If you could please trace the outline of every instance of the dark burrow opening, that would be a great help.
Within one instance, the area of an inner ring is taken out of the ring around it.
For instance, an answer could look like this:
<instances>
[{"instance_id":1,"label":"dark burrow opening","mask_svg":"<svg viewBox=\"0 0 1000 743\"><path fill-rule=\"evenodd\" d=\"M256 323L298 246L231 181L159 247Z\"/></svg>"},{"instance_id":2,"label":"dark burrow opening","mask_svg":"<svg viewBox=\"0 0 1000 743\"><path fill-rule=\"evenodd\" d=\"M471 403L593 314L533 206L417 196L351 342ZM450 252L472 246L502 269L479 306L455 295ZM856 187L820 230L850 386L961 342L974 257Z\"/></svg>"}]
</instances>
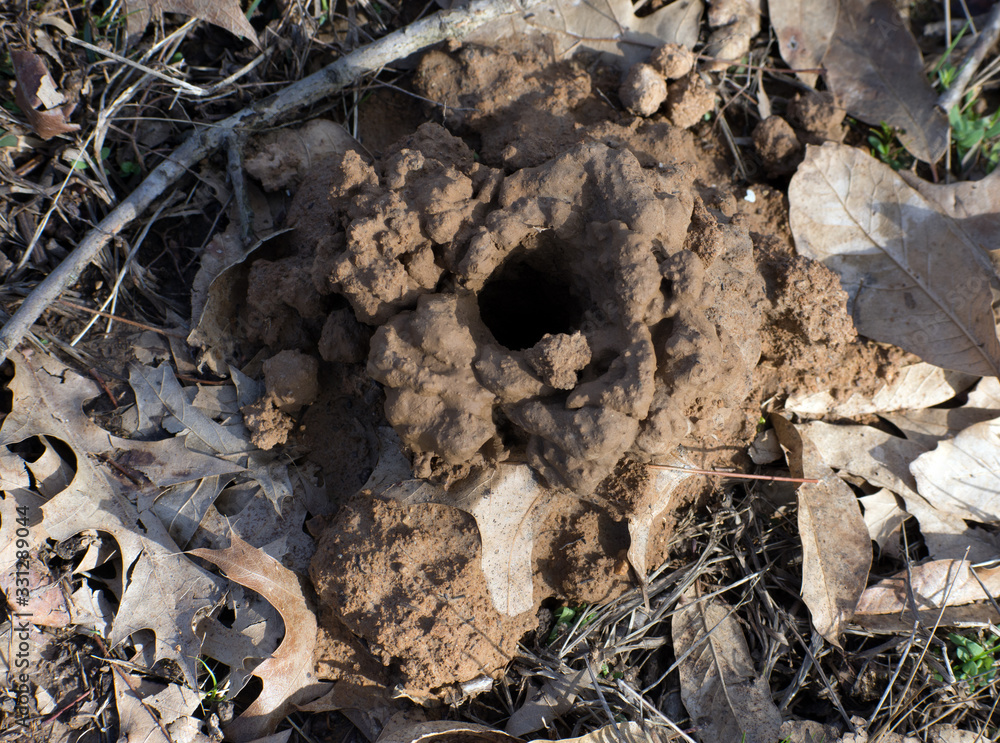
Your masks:
<instances>
[{"instance_id":1,"label":"dark burrow opening","mask_svg":"<svg viewBox=\"0 0 1000 743\"><path fill-rule=\"evenodd\" d=\"M479 293L478 304L481 318L498 342L510 350L522 350L531 347L547 334L571 333L578 329L583 319L584 307L572 290L570 272L556 260L559 250L544 249L530 252L522 257L509 259L494 274Z\"/></svg>"}]
</instances>

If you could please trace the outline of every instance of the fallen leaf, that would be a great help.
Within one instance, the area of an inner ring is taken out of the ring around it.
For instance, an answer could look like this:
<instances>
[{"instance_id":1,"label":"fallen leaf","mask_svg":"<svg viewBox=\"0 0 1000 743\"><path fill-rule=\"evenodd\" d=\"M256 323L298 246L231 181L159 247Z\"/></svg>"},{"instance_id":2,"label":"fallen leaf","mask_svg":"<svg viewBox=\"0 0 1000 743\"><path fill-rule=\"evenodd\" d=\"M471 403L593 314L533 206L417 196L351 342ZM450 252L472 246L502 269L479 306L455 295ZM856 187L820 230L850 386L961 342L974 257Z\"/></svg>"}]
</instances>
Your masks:
<instances>
[{"instance_id":1,"label":"fallen leaf","mask_svg":"<svg viewBox=\"0 0 1000 743\"><path fill-rule=\"evenodd\" d=\"M825 462L824 458L811 438L803 435L803 427L792 424L786 417L776 413L772 413L770 419L781 446L784 450L791 474L796 478L822 479L833 473L831 467Z\"/></svg>"},{"instance_id":2,"label":"fallen leaf","mask_svg":"<svg viewBox=\"0 0 1000 743\"><path fill-rule=\"evenodd\" d=\"M184 441L190 450L215 455L218 459L232 462L234 466L229 472L241 472L256 481L276 511L280 511L282 501L292 493L286 465L277 460L276 454L261 451L252 446L249 433L243 424L223 425L213 420L189 401L169 366L164 364L155 369L134 365L130 366L129 382L135 391L140 415L140 429L145 428L143 422L155 418L162 420L165 412L177 419L184 428ZM207 500L215 490L206 486L199 501L191 501L192 512L189 518L196 528L211 502Z\"/></svg>"},{"instance_id":3,"label":"fallen leaf","mask_svg":"<svg viewBox=\"0 0 1000 743\"><path fill-rule=\"evenodd\" d=\"M333 688L321 697L307 704L298 705L298 709L303 712L341 711L369 741L375 741L397 715L411 715L413 711L401 697L392 697L392 692L383 686L374 684L358 684L345 681L338 681L333 684Z\"/></svg>"},{"instance_id":4,"label":"fallen leaf","mask_svg":"<svg viewBox=\"0 0 1000 743\"><path fill-rule=\"evenodd\" d=\"M116 665L112 665L116 705L119 719L119 743L176 743L179 739L189 743L210 743L211 739L200 732L201 721L190 717L201 703L198 693L177 684L164 685L142 680L137 676L127 673ZM178 734L183 730L188 733L182 737Z\"/></svg>"},{"instance_id":5,"label":"fallen leaf","mask_svg":"<svg viewBox=\"0 0 1000 743\"><path fill-rule=\"evenodd\" d=\"M0 448L0 487L5 495L0 502L0 589L5 595L9 609L24 620L40 626L65 627L70 623L69 608L66 604L60 583L53 578L44 562L38 558L38 545L43 544L46 534L38 527L36 515L46 499L31 490L32 480L26 461L5 448Z\"/></svg>"},{"instance_id":6,"label":"fallen leaf","mask_svg":"<svg viewBox=\"0 0 1000 743\"><path fill-rule=\"evenodd\" d=\"M891 537L898 535L900 527L907 516L906 512L900 507L900 499L889 490L883 488L871 495L863 496L858 499L864 509L864 520L870 538L877 543L880 549L885 549Z\"/></svg>"},{"instance_id":7,"label":"fallen leaf","mask_svg":"<svg viewBox=\"0 0 1000 743\"><path fill-rule=\"evenodd\" d=\"M65 96L58 91L41 57L31 52L20 50L10 51L11 62L17 84L15 90L15 101L38 136L46 140L62 134L79 131L80 125L69 123L68 117L76 106L72 104L65 104Z\"/></svg>"},{"instance_id":8,"label":"fallen leaf","mask_svg":"<svg viewBox=\"0 0 1000 743\"><path fill-rule=\"evenodd\" d=\"M45 537L60 543L89 528L110 534L118 544L126 582L108 642L118 644L142 629L154 631L154 659L169 658L177 663L189 684L196 686L196 662L202 643L193 628L199 618L212 610L222 598L222 582L184 556L152 512L139 512L128 498L144 487L182 482L233 470L230 463L185 449L182 440L136 441L115 437L92 422L83 412L83 403L102 394L98 386L45 354L9 355L15 366L15 376L8 385L13 396L12 409L0 427L0 448L34 437L48 436L62 441L74 452L76 472L70 484L42 505L43 520L38 528ZM145 486L122 476L114 477L98 466L96 457L113 455L139 478L147 478Z\"/></svg>"},{"instance_id":9,"label":"fallen leaf","mask_svg":"<svg viewBox=\"0 0 1000 743\"><path fill-rule=\"evenodd\" d=\"M872 396L855 394L846 400L838 401L827 391L813 393L797 392L790 395L785 404L785 409L798 415L813 418L833 417L850 418L868 414L929 407L949 400L975 383L976 376L948 370L920 361L902 368L891 382L883 385Z\"/></svg>"},{"instance_id":10,"label":"fallen leaf","mask_svg":"<svg viewBox=\"0 0 1000 743\"><path fill-rule=\"evenodd\" d=\"M869 426L845 424L837 425L817 421L795 426L801 436L814 444L826 466L862 477L874 485L902 494L907 491L916 491L916 482L910 473L909 464L926 451L923 447Z\"/></svg>"},{"instance_id":11,"label":"fallen leaf","mask_svg":"<svg viewBox=\"0 0 1000 743\"><path fill-rule=\"evenodd\" d=\"M801 596L809 609L814 628L833 645L841 647L839 638L845 624L851 617L866 585L872 557L869 535L854 492L838 477L831 475L818 482L803 484L798 490L798 527L803 550L803 568Z\"/></svg>"},{"instance_id":12,"label":"fallen leaf","mask_svg":"<svg viewBox=\"0 0 1000 743\"><path fill-rule=\"evenodd\" d=\"M934 365L978 376L996 376L1000 371L1000 347L991 307L993 266L981 247L969 241L965 232L888 167L855 148L830 143L820 147L808 146L806 158L789 185L790 221L798 253L820 261L836 272L849 296L848 308L860 333L872 339L900 346Z\"/></svg>"},{"instance_id":13,"label":"fallen leaf","mask_svg":"<svg viewBox=\"0 0 1000 743\"><path fill-rule=\"evenodd\" d=\"M917 493L915 480L908 465L927 450L920 445L867 426L851 425L833 425L819 422L794 427L803 438L818 452L826 466L860 477L879 488L885 488L902 497L906 505L906 511L916 518L931 557L941 559L963 557L968 549L970 558L976 561L994 559L998 549L995 538L980 530L973 530L959 516L937 509Z\"/></svg>"},{"instance_id":14,"label":"fallen leaf","mask_svg":"<svg viewBox=\"0 0 1000 743\"><path fill-rule=\"evenodd\" d=\"M717 597L699 599L697 587L691 586L680 596L680 609L673 615L672 630L674 653L678 659L682 701L703 741L740 741L744 743L773 743L780 738L781 715L774 703L767 682L754 668L746 641L732 607Z\"/></svg>"},{"instance_id":15,"label":"fallen leaf","mask_svg":"<svg viewBox=\"0 0 1000 743\"><path fill-rule=\"evenodd\" d=\"M939 560L912 566L908 573L903 571L866 589L857 606L857 614L893 614L911 610L937 610L944 606L956 606L986 600L1000 595L1000 568L974 569L971 562L964 560Z\"/></svg>"},{"instance_id":16,"label":"fallen leaf","mask_svg":"<svg viewBox=\"0 0 1000 743\"><path fill-rule=\"evenodd\" d=\"M362 146L343 126L329 119L313 119L301 126L285 128L259 135L251 140L243 165L249 174L260 181L266 192L287 188L296 189L309 169L324 159L353 149L364 157Z\"/></svg>"},{"instance_id":17,"label":"fallen leaf","mask_svg":"<svg viewBox=\"0 0 1000 743\"><path fill-rule=\"evenodd\" d=\"M232 329L237 322L237 317L246 292L245 283L249 270L250 258L265 242L290 230L276 230L244 248L237 221L233 220L225 232L215 235L207 247L192 285L191 314L191 330L186 341L191 347L203 349L198 366L206 366L217 375L226 376L230 367L228 361L235 358L237 341Z\"/></svg>"},{"instance_id":18,"label":"fallen leaf","mask_svg":"<svg viewBox=\"0 0 1000 743\"><path fill-rule=\"evenodd\" d=\"M834 743L840 742L840 735L839 730L836 726L823 724L809 720L787 720L782 723L780 730L781 743L819 743L827 741Z\"/></svg>"},{"instance_id":19,"label":"fallen leaf","mask_svg":"<svg viewBox=\"0 0 1000 743\"><path fill-rule=\"evenodd\" d=\"M984 732L978 732L962 730L952 724L933 724L928 730L930 743L986 743L987 738Z\"/></svg>"},{"instance_id":20,"label":"fallen leaf","mask_svg":"<svg viewBox=\"0 0 1000 743\"><path fill-rule=\"evenodd\" d=\"M1000 169L996 169L979 181L963 181L937 184L926 181L909 171L900 171L900 176L929 201L934 204L941 213L953 220L957 228L963 231L969 241L982 247L991 257L994 266L1000 265L1000 249L995 238L1000 230Z\"/></svg>"},{"instance_id":21,"label":"fallen leaf","mask_svg":"<svg viewBox=\"0 0 1000 743\"><path fill-rule=\"evenodd\" d=\"M452 721L429 721L391 727L387 727L379 737L376 743L430 743L435 740L441 743L523 743L522 739L514 737L488 726L472 723Z\"/></svg>"},{"instance_id":22,"label":"fallen leaf","mask_svg":"<svg viewBox=\"0 0 1000 743\"><path fill-rule=\"evenodd\" d=\"M777 34L781 56L794 69L824 68L827 88L836 95L850 115L874 126L885 122L898 129L900 142L920 160L933 163L942 157L948 147L948 121L936 105L936 96L926 78L919 49L915 40L893 4L887 0L842 0L818 3L805 0L773 0L769 4L770 19ZM816 73L801 73L800 78L815 87Z\"/></svg>"},{"instance_id":23,"label":"fallen leaf","mask_svg":"<svg viewBox=\"0 0 1000 743\"><path fill-rule=\"evenodd\" d=\"M690 491L685 485L700 484L699 476L689 474L678 470L654 469L646 487L646 491L630 511L627 518L630 541L627 557L640 581L646 584L646 557L650 532L657 517L669 508L676 507ZM690 465L678 457L675 461L664 463L676 466Z\"/></svg>"},{"instance_id":24,"label":"fallen leaf","mask_svg":"<svg viewBox=\"0 0 1000 743\"><path fill-rule=\"evenodd\" d=\"M994 377L988 377L980 380L974 389L970 391L964 404L956 408L932 408L902 411L897 413L882 414L883 416L901 430L908 439L920 444L928 450L934 448L939 441L956 436L961 431L974 425L1000 416L1000 380Z\"/></svg>"},{"instance_id":25,"label":"fallen leaf","mask_svg":"<svg viewBox=\"0 0 1000 743\"><path fill-rule=\"evenodd\" d=\"M311 701L327 691L327 685L317 683L313 674L313 652L316 640L317 624L315 614L310 608L297 576L273 559L233 535L231 546L224 550L194 549L190 553L216 564L229 579L257 592L276 608L284 621L285 636L277 650L254 670L254 675L261 679L264 688L254 702L225 728L226 737L237 740L250 740L273 733L276 726L297 704Z\"/></svg>"},{"instance_id":26,"label":"fallen leaf","mask_svg":"<svg viewBox=\"0 0 1000 743\"><path fill-rule=\"evenodd\" d=\"M778 40L781 57L803 82L815 88L819 75L815 70L821 66L823 55L828 47L835 29L838 13L838 4L833 2L809 3L802 0L768 0L768 16Z\"/></svg>"},{"instance_id":27,"label":"fallen leaf","mask_svg":"<svg viewBox=\"0 0 1000 743\"><path fill-rule=\"evenodd\" d=\"M748 452L752 461L756 464L767 464L775 462L783 458L783 454L777 434L773 428L768 428L757 435L749 447Z\"/></svg>"},{"instance_id":28,"label":"fallen leaf","mask_svg":"<svg viewBox=\"0 0 1000 743\"><path fill-rule=\"evenodd\" d=\"M553 678L547 678L543 684L530 692L522 704L509 718L505 730L509 735L518 736L544 728L551 728L555 720L571 709L582 686L586 672L559 668L559 674Z\"/></svg>"},{"instance_id":29,"label":"fallen leaf","mask_svg":"<svg viewBox=\"0 0 1000 743\"><path fill-rule=\"evenodd\" d=\"M217 621L204 621L200 629L204 631L203 654L229 667L227 699L232 699L241 691L258 665L278 648L284 630L278 612L265 600L255 593L246 591L241 585L235 584L228 591L224 608L232 613L232 620L225 623Z\"/></svg>"},{"instance_id":30,"label":"fallen leaf","mask_svg":"<svg viewBox=\"0 0 1000 743\"><path fill-rule=\"evenodd\" d=\"M555 743L657 743L664 739L656 730L635 721L621 723L609 724L581 736L561 739Z\"/></svg>"},{"instance_id":31,"label":"fallen leaf","mask_svg":"<svg viewBox=\"0 0 1000 743\"><path fill-rule=\"evenodd\" d=\"M514 16L486 24L466 38L467 42L493 42L503 36L530 33L542 33L553 42L555 55L560 59L570 56L582 48L614 56L625 67L646 60L653 49L667 43L676 43L691 49L697 43L704 6L702 0L675 0L643 18L636 15L631 0L551 0L531 9L531 14Z\"/></svg>"},{"instance_id":32,"label":"fallen leaf","mask_svg":"<svg viewBox=\"0 0 1000 743\"><path fill-rule=\"evenodd\" d=\"M458 508L472 515L476 521L482 545L482 568L494 607L502 614L513 617L533 608L533 565L531 557L535 533L555 492L541 483L531 467L520 464L503 466L472 476L450 491L423 480L409 480L390 487L380 495L408 504L434 502Z\"/></svg>"},{"instance_id":33,"label":"fallen leaf","mask_svg":"<svg viewBox=\"0 0 1000 743\"><path fill-rule=\"evenodd\" d=\"M940 441L935 449L919 456L909 467L917 482L916 491L936 508L968 520L995 525L1000 519L1000 417L974 425L960 432L955 438Z\"/></svg>"},{"instance_id":34,"label":"fallen leaf","mask_svg":"<svg viewBox=\"0 0 1000 743\"><path fill-rule=\"evenodd\" d=\"M248 38L257 46L257 34L247 19L238 0L126 0L125 7L127 35L130 43L136 40L151 20L159 20L163 13L177 13L206 21L229 31L240 38Z\"/></svg>"}]
</instances>

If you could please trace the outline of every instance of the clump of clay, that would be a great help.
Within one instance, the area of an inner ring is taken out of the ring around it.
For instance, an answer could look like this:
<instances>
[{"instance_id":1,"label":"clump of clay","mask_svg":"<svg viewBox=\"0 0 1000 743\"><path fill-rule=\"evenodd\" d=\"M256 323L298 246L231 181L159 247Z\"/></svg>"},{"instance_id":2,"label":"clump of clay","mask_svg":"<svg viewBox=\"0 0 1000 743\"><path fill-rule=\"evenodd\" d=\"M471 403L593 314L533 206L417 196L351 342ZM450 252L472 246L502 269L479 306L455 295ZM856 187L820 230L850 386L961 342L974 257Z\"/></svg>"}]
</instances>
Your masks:
<instances>
[{"instance_id":1,"label":"clump of clay","mask_svg":"<svg viewBox=\"0 0 1000 743\"><path fill-rule=\"evenodd\" d=\"M266 397L244 407L242 411L245 423L251 434L251 443L259 449L266 451L286 443L289 435L294 426L294 419L275 405L273 399Z\"/></svg>"},{"instance_id":2,"label":"clump of clay","mask_svg":"<svg viewBox=\"0 0 1000 743\"><path fill-rule=\"evenodd\" d=\"M669 91L666 107L668 117L674 126L684 129L690 128L703 119L705 115L712 111L715 105L715 92L701 78L695 71L672 84Z\"/></svg>"},{"instance_id":3,"label":"clump of clay","mask_svg":"<svg viewBox=\"0 0 1000 743\"><path fill-rule=\"evenodd\" d=\"M486 124L508 116L514 124L490 146L506 169L527 158L534 165L506 172L483 165L463 141L436 124L425 124L371 164L352 151L321 165L302 185L289 211L299 250L287 260L297 276L310 275L318 297L336 293L346 297L358 319L377 328L370 342L367 370L386 390L385 415L413 455L414 474L451 481L517 452L551 483L589 495L624 455L649 462L679 446L743 435L743 405L758 356L761 288L747 231L701 201L688 165L664 153L679 133L666 124L584 126L590 77L571 64L504 69L505 59L536 60L530 53L467 48L454 56L432 51L421 64L417 85L462 109L455 126L476 127L486 144ZM540 161L506 136L532 123L527 109L553 116L558 108L571 135L557 145L546 139L547 152L562 153ZM693 72L679 83L678 117L699 118L715 96ZM310 325L326 339L324 358L338 359L343 316ZM303 298L267 300L279 310ZM561 102L545 104L544 93L559 90ZM503 86L516 83L520 97L511 99Z\"/></svg>"},{"instance_id":4,"label":"clump of clay","mask_svg":"<svg viewBox=\"0 0 1000 743\"><path fill-rule=\"evenodd\" d=\"M626 452L648 457L669 451L688 435L687 417L711 397L710 407L742 403L759 350L755 342L759 280L754 277L751 246L745 232L721 223L702 208L697 225L691 222L695 201L685 188L683 174L643 168L630 152L591 142L574 148L542 167L522 170L505 179L491 210L468 238L460 258L442 250L438 263L449 267L455 289L419 297L414 310L399 313L379 328L372 340L368 371L387 388L386 416L415 455L416 472L423 477L437 470L459 476L469 468L499 458L518 438L526 438L528 460L552 483L589 493ZM698 245L708 264L685 245Z\"/></svg>"},{"instance_id":5,"label":"clump of clay","mask_svg":"<svg viewBox=\"0 0 1000 743\"><path fill-rule=\"evenodd\" d=\"M680 44L669 43L656 48L651 54L648 60L648 64L668 81L679 79L690 73L694 66L696 58L693 52Z\"/></svg>"},{"instance_id":6,"label":"clump of clay","mask_svg":"<svg viewBox=\"0 0 1000 743\"><path fill-rule=\"evenodd\" d=\"M263 365L266 393L260 400L245 407L243 411L245 421L251 432L251 442L263 451L285 443L294 425L294 415L316 400L319 390L318 376L319 366L315 358L299 351L285 350L265 361Z\"/></svg>"},{"instance_id":7,"label":"clump of clay","mask_svg":"<svg viewBox=\"0 0 1000 743\"><path fill-rule=\"evenodd\" d=\"M658 72L653 66L643 63L634 64L625 77L619 89L619 97L626 108L635 115L647 117L655 113L667 98L667 86L663 75Z\"/></svg>"},{"instance_id":8,"label":"clump of clay","mask_svg":"<svg viewBox=\"0 0 1000 743\"><path fill-rule=\"evenodd\" d=\"M592 356L587 339L582 333L578 332L569 335L562 333L554 335L547 334L537 343L525 353L526 360L538 377L548 385L556 389L572 389L576 386L579 372L583 371L590 361Z\"/></svg>"},{"instance_id":9,"label":"clump of clay","mask_svg":"<svg viewBox=\"0 0 1000 743\"><path fill-rule=\"evenodd\" d=\"M313 191L308 191L290 207L289 220L302 242L316 247L311 273L317 289L324 294L338 292L349 300L359 320L372 324L382 324L402 308L411 307L419 295L433 292L443 275L443 268L468 239L476 224L484 217L502 179L500 173L476 161L471 150L459 139L446 134L440 127L423 126L412 136L399 143L374 166L367 164L361 156L350 150L324 170L323 182L329 190L323 209L312 209Z\"/></svg>"},{"instance_id":10,"label":"clump of clay","mask_svg":"<svg viewBox=\"0 0 1000 743\"><path fill-rule=\"evenodd\" d=\"M295 414L315 400L319 392L318 373L318 361L312 356L299 351L287 350L281 352L265 361L263 367L266 393L274 402L276 407L288 413Z\"/></svg>"},{"instance_id":11,"label":"clump of clay","mask_svg":"<svg viewBox=\"0 0 1000 743\"><path fill-rule=\"evenodd\" d=\"M805 144L821 145L826 142L842 142L846 134L846 130L842 123L846 114L845 109L838 104L833 94L826 91L810 91L806 94L798 94L788 105L788 116L791 122L801 133L801 138Z\"/></svg>"},{"instance_id":12,"label":"clump of clay","mask_svg":"<svg viewBox=\"0 0 1000 743\"><path fill-rule=\"evenodd\" d=\"M333 121L322 119L314 119L301 126L283 129L261 135L251 142L244 163L247 172L259 180L264 189L271 191L282 188L297 187L308 170L319 161L334 154L339 154L351 149L361 151L361 146L343 127Z\"/></svg>"},{"instance_id":13,"label":"clump of clay","mask_svg":"<svg viewBox=\"0 0 1000 743\"><path fill-rule=\"evenodd\" d=\"M366 638L370 649L385 666L396 666L403 688L424 692L461 680L494 674L513 657L519 640L537 622L530 611L515 617L502 616L493 607L480 566L481 552L479 535L472 517L452 507L434 504L406 506L390 501L377 499L364 492L349 503L337 518L337 528L326 530L311 564L310 574L321 605L336 607L337 615L351 631Z\"/></svg>"},{"instance_id":14,"label":"clump of clay","mask_svg":"<svg viewBox=\"0 0 1000 743\"><path fill-rule=\"evenodd\" d=\"M758 124L753 131L753 137L755 148L762 159L770 176L785 175L793 172L801 161L802 147L792 127L782 118L778 116L771 116Z\"/></svg>"},{"instance_id":15,"label":"clump of clay","mask_svg":"<svg viewBox=\"0 0 1000 743\"><path fill-rule=\"evenodd\" d=\"M488 48L467 44L453 54L434 50L422 57L412 80L416 91L435 103L433 120L444 116L449 127L459 132L476 132L481 144L478 151L484 163L511 170L540 165L557 153L581 141L581 128L614 117L616 111L601 97L593 94L591 77L582 64L572 61L552 63L550 54L541 41L526 35L507 39L504 48Z\"/></svg>"}]
</instances>

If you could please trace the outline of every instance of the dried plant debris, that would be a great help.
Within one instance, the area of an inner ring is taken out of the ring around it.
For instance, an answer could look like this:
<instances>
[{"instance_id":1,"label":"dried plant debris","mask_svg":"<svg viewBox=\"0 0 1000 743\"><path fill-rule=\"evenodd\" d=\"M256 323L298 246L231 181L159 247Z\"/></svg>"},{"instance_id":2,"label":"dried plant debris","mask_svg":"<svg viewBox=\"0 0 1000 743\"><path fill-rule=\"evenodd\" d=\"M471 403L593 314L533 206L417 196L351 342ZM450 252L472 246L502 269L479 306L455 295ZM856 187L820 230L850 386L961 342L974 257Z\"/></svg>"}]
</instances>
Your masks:
<instances>
[{"instance_id":1,"label":"dried plant debris","mask_svg":"<svg viewBox=\"0 0 1000 743\"><path fill-rule=\"evenodd\" d=\"M126 15L127 31L130 42L137 40L150 21L159 21L164 13L178 13L183 15L201 19L226 29L238 37L250 39L253 43L257 43L256 34L237 0L127 0L124 5L124 11Z\"/></svg>"},{"instance_id":2,"label":"dried plant debris","mask_svg":"<svg viewBox=\"0 0 1000 743\"><path fill-rule=\"evenodd\" d=\"M14 50L10 54L16 80L15 99L31 126L39 137L46 140L62 134L78 131L81 126L69 122L68 118L75 108L75 103L67 103L65 95L58 90L56 85L49 73L44 61L39 55L26 51Z\"/></svg>"}]
</instances>

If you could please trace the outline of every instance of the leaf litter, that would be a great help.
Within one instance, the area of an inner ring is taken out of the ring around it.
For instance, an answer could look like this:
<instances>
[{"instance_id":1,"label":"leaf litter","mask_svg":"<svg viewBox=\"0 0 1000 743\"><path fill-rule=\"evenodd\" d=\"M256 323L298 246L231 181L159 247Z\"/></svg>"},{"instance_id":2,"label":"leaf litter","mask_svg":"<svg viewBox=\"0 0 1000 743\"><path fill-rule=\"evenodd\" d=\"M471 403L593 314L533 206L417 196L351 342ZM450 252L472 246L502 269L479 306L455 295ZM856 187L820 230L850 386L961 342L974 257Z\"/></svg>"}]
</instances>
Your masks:
<instances>
[{"instance_id":1,"label":"leaf litter","mask_svg":"<svg viewBox=\"0 0 1000 743\"><path fill-rule=\"evenodd\" d=\"M906 508L915 516L933 555L954 555L963 530L962 516L954 513L952 508L956 500L952 493L959 492L963 484L960 476L945 475L941 480L921 485L920 466L908 466L931 453L936 442L927 437L938 436L942 453L957 447L959 451L976 452L977 440L989 441L988 426L970 434L966 429L990 421L998 409L994 403L986 401L973 402L974 391L968 395L970 402L955 408L932 408L924 412L920 408L948 401L974 380L974 376L984 372L983 364L994 364L986 372L996 367L989 334L974 335L980 328L970 330L963 318L951 323L944 331L959 330L972 337L973 345L980 347L983 360L968 362L968 356L975 356L975 348L946 349L944 366L961 369L959 373L944 374L922 365L912 365L912 370L903 374L897 379L845 402L824 390L810 390L802 401L790 402L786 410L816 417L854 417L878 413L901 420L919 420L921 412L928 414L927 423L913 425L913 441L924 453L907 462L914 450L900 437L879 438L877 433L854 431L843 443L835 441L840 434L819 429L799 430L805 438L818 440L820 450L832 445L834 451L824 458L825 465L835 467L857 488L864 477L872 487L881 485L882 490L857 499L861 509L852 504L853 495L840 480L827 480L825 486L836 491L839 497L825 500L838 503L851 515L839 520L834 509L823 513L824 498L808 504L810 486L802 486L806 493L800 493L799 517L812 506L817 509L821 518L829 518L845 529L849 523L856 556L865 553L868 545L858 541L860 535L866 541L869 535L883 548L901 537L901 521L907 514ZM139 515L153 513L164 520L176 541L197 543L198 530L219 515L215 507L231 477L241 477L248 493L262 486L268 497L272 514L282 507L293 489L282 468L261 452L256 452L242 438L245 432L236 421L216 421L194 404L189 393L177 394L181 389L168 371L138 368L134 382L143 389L140 416L147 432L161 426L174 433L185 448L200 451L204 457L239 463L240 469L220 472L200 480L170 483L166 472L160 472L161 480L156 484L169 483L170 493L158 497L151 488L138 488ZM498 562L504 567L493 581L494 586L506 584L506 588L491 589L491 599L495 605L498 598L507 609L516 608L517 597L532 596L524 577L525 552L530 564L533 528L523 528L523 523L531 522L532 507L520 514L503 507L498 513L483 509L485 498L476 505L476 497L470 497L468 507L478 520L478 531L491 534L491 525L502 524L504 518L509 519L510 531L517 537L501 536L498 541L504 550L515 544L521 557L512 562L509 555ZM955 215L974 199L963 199L972 193L967 187L927 187L903 175L902 181L910 185L930 206L929 210L956 223L949 237L961 233L967 242L987 248L985 264L977 255L980 268L988 265L992 258L988 251L990 213L988 209L972 208L972 214ZM830 611L830 607L849 606L864 580L860 575L869 569L854 563L852 587L844 592L848 599L831 598L831 592L838 595L831 582L824 579L808 580L802 592L805 596L811 588L828 592L825 599L807 598L814 624L835 644L847 623L850 610ZM45 460L35 464L32 475L51 491L43 496L56 501L69 484L61 481L67 471L72 475L72 468L61 462L58 452L46 442ZM650 500L649 513L636 522L637 508L629 519L633 546L643 538L643 525L656 518L663 505L671 502L670 487ZM836 554L836 550L824 548L807 561L815 567L816 558L845 569L850 556ZM244 659L252 657L254 648L259 650L268 643L255 644L243 641L240 651L233 654L232 666L242 666ZM936 343L927 342L910 347L929 362L942 364L942 357L932 348ZM629 550L628 557L640 580L647 579L643 550ZM973 544L985 555L990 543L989 532L980 529ZM992 518L987 504L974 504L978 521L986 522ZM508 469L519 477L530 475L531 470L523 465L502 465L500 470ZM11 485L24 490L28 481L13 467ZM239 630L250 630L255 612L244 611ZM450 494L426 492L416 498L450 500ZM971 605L982 607L987 604L982 599L989 594L972 592ZM614 18L616 26L636 25L629 15ZM919 566L913 566L908 575L916 581L924 580ZM857 292L849 297L860 328ZM967 571L959 584L971 586L971 571ZM874 241L881 251L892 238L880 239ZM876 321L866 327L878 335L880 327ZM218 537L221 531L218 521L209 530ZM257 558L250 551L244 551L245 563ZM989 201L989 190L980 188L979 196ZM265 666L260 672L265 675L265 687L269 682L269 669ZM969 434L961 442L949 440L956 435ZM981 293L975 297L979 311L983 309ZM924 425L923 439L918 439L917 425ZM577 32L567 27L565 35L570 40ZM490 564L484 552L496 553L495 549L484 551L483 566ZM955 290L944 294L945 301L955 297ZM862 295L860 305L867 308L869 299ZM229 404L219 401L211 404L223 409ZM215 409L216 418L228 414L221 409ZM934 301L937 286L928 291ZM735 666L745 665L746 661L732 660ZM805 527L800 531L811 532L815 535L816 529ZM856 518L864 509L864 523ZM271 696L271 702L279 701L279 693ZM271 653L277 643L272 643L271 648L260 655ZM654 579L647 581L647 588L656 584ZM848 450L871 447L863 452ZM512 573L510 565L521 565ZM690 697L692 680L687 681ZM899 185L893 181L892 187L898 191ZM515 488L523 483L515 478ZM931 324L940 320L932 315ZM961 358L960 364L953 361L956 356ZM985 380L978 386L986 390ZM841 425L834 428L847 429L851 427ZM145 473L141 467L135 466L138 472ZM929 217L933 227L935 215ZM502 526L497 533L505 534ZM675 620L678 628L684 624ZM247 674L241 669L244 681ZM892 611L900 611L898 604ZM737 704L737 712L744 709ZM963 411L961 416L952 411ZM955 597L965 595L958 591Z\"/></svg>"}]
</instances>

